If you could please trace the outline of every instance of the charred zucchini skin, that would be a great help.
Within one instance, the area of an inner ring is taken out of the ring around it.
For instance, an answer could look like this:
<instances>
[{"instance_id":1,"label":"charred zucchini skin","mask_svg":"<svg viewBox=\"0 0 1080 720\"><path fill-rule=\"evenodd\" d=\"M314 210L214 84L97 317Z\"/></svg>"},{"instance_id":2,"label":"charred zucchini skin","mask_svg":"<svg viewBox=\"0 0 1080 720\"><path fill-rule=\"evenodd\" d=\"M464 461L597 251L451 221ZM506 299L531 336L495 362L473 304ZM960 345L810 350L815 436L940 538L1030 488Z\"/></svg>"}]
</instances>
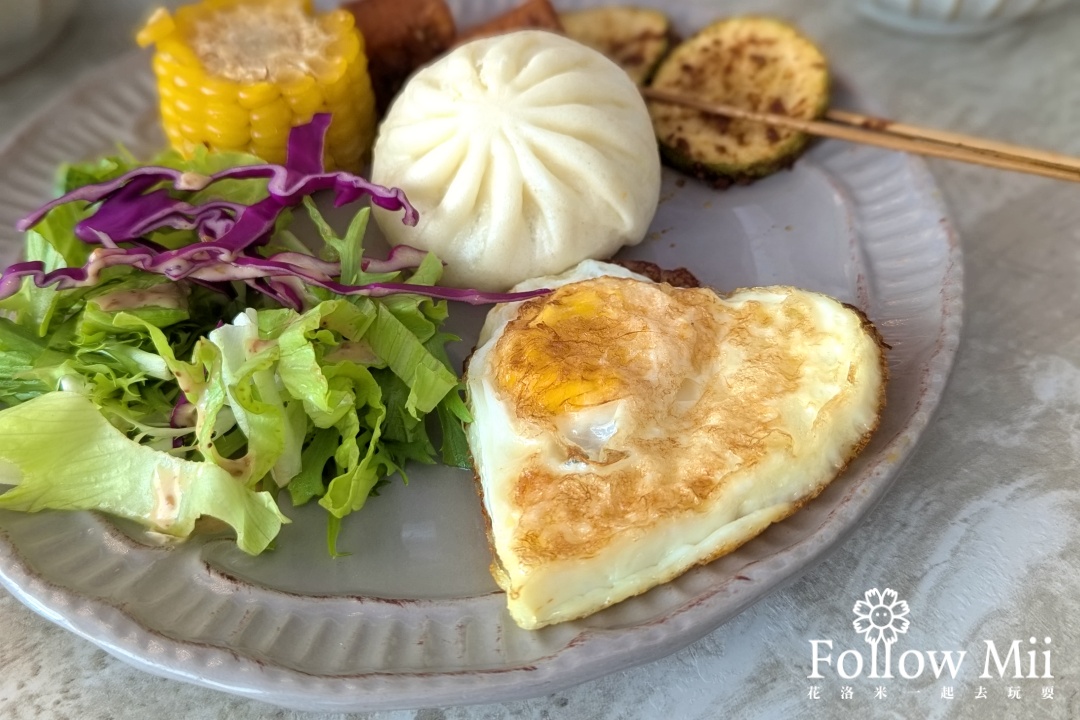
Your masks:
<instances>
[{"instance_id":1,"label":"charred zucchini skin","mask_svg":"<svg viewBox=\"0 0 1080 720\"><path fill-rule=\"evenodd\" d=\"M831 83L825 59L818 48L789 24L775 18L747 16L717 21L675 48L660 65L650 86L717 102L806 119L817 119L827 110ZM663 157L669 165L721 187L734 183L744 184L791 166L808 145L809 137L801 133L706 114L695 110L653 101L648 103Z\"/></svg>"},{"instance_id":2,"label":"charred zucchini skin","mask_svg":"<svg viewBox=\"0 0 1080 720\"><path fill-rule=\"evenodd\" d=\"M606 6L559 14L560 21L567 36L604 54L622 67L639 86L646 86L663 59L677 40L668 17L663 13L653 9L628 6Z\"/></svg>"}]
</instances>

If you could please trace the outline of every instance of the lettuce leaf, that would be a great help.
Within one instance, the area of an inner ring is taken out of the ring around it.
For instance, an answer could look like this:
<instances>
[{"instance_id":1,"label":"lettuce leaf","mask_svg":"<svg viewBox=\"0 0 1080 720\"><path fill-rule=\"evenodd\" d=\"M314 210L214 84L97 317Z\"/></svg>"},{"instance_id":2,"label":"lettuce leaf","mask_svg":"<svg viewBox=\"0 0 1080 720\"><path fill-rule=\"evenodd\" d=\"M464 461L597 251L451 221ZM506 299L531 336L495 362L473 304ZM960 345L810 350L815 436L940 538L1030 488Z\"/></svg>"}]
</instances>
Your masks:
<instances>
[{"instance_id":1,"label":"lettuce leaf","mask_svg":"<svg viewBox=\"0 0 1080 720\"><path fill-rule=\"evenodd\" d=\"M192 444L207 462L227 471L236 482L252 489L269 476L278 487L286 487L296 505L317 499L330 515L328 534L331 554L337 555L336 534L340 519L364 507L370 494L409 461L432 463L436 454L425 423L427 413L438 409L447 457L462 462L461 420L468 417L443 347L455 337L435 332L423 343L380 301L364 298L328 300L303 313L285 309L247 310L198 341L190 364L176 359L162 330L134 314L121 312L112 318L114 327L145 331L196 413ZM438 318L438 305L414 298L412 308L398 308L422 318L425 307ZM236 428L220 423L221 417L235 418Z\"/></svg>"},{"instance_id":2,"label":"lettuce leaf","mask_svg":"<svg viewBox=\"0 0 1080 720\"><path fill-rule=\"evenodd\" d=\"M48 509L65 510L95 510L136 521L152 531L180 538L190 536L196 520L203 515L216 518L235 528L239 549L254 555L264 551L287 519L267 492L252 492L223 469L210 463L187 461L134 442L110 424L87 397L74 392L51 392L0 412L0 434L5 440L0 449L0 485L15 485L0 497L0 508L32 512Z\"/></svg>"}]
</instances>

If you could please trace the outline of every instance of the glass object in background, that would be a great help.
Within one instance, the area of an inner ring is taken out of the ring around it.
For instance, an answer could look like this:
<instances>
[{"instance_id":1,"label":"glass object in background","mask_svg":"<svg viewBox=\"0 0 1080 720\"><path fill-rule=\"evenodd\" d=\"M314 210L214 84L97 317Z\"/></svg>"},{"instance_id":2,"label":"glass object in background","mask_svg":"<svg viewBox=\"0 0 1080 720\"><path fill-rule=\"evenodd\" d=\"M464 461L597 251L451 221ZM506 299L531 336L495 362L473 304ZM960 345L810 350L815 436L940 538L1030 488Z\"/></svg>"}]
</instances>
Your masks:
<instances>
[{"instance_id":1,"label":"glass object in background","mask_svg":"<svg viewBox=\"0 0 1080 720\"><path fill-rule=\"evenodd\" d=\"M76 4L76 0L0 0L0 78L13 72L46 48L64 26Z\"/></svg>"},{"instance_id":2,"label":"glass object in background","mask_svg":"<svg viewBox=\"0 0 1080 720\"><path fill-rule=\"evenodd\" d=\"M1015 21L1065 5L1066 0L855 0L857 8L862 15L883 24L910 32L941 35L973 35L991 31Z\"/></svg>"}]
</instances>

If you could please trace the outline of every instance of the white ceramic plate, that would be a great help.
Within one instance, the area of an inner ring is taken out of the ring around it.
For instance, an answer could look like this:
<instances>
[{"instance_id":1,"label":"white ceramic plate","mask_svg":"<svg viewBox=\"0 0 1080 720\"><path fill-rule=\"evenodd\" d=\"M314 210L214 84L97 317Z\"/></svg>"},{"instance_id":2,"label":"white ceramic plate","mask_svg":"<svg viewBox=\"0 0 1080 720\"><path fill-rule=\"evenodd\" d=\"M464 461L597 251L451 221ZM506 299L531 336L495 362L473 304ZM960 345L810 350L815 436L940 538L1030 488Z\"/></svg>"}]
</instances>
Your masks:
<instances>
[{"instance_id":1,"label":"white ceramic plate","mask_svg":"<svg viewBox=\"0 0 1080 720\"><path fill-rule=\"evenodd\" d=\"M888 404L880 430L863 455L813 503L736 552L659 588L584 620L526 633L514 626L487 571L489 558L470 475L441 467L416 469L407 488L398 483L346 522L340 545L354 554L335 561L326 556L321 509L286 510L297 521L283 531L277 551L249 559L225 541L197 542L169 549L146 547L93 513L0 514L0 583L37 612L146 671L298 709L347 711L486 702L542 694L668 654L707 633L784 582L790 581L842 541L886 490L929 420L942 392L956 347L961 321L961 253L931 179L921 163L906 156L830 142L819 144L789 172L722 193L669 172L650 239L627 255L671 267L686 265L706 283L726 291L740 286L783 283L824 291L866 310L891 346ZM22 241L11 228L17 218L49 197L53 174L60 162L97 156L121 144L146 155L160 143L147 57L135 54L89 75L0 147L0 264L15 260ZM471 346L483 311L455 307L454 322L464 338L458 358ZM493 13L508 0L473 0L457 8L464 23ZM713 18L684 7L672 10L683 33Z\"/></svg>"}]
</instances>

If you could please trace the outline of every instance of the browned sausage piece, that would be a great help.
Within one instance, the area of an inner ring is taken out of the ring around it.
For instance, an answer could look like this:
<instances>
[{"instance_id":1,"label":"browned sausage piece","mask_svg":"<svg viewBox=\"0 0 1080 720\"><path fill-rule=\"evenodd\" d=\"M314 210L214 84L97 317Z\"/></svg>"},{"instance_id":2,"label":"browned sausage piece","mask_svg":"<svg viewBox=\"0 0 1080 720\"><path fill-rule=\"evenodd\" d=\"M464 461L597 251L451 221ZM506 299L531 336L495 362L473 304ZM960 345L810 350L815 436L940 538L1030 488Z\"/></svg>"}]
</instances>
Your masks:
<instances>
[{"instance_id":1,"label":"browned sausage piece","mask_svg":"<svg viewBox=\"0 0 1080 720\"><path fill-rule=\"evenodd\" d=\"M343 6L355 16L357 27L363 35L378 113L383 114L393 98L413 71L449 48L454 41L456 28L451 11L443 0L358 0Z\"/></svg>"},{"instance_id":2,"label":"browned sausage piece","mask_svg":"<svg viewBox=\"0 0 1080 720\"><path fill-rule=\"evenodd\" d=\"M470 40L525 29L538 29L562 32L562 27L556 11L548 0L526 0L522 4L488 21L465 30L455 40L455 44L461 44Z\"/></svg>"}]
</instances>

